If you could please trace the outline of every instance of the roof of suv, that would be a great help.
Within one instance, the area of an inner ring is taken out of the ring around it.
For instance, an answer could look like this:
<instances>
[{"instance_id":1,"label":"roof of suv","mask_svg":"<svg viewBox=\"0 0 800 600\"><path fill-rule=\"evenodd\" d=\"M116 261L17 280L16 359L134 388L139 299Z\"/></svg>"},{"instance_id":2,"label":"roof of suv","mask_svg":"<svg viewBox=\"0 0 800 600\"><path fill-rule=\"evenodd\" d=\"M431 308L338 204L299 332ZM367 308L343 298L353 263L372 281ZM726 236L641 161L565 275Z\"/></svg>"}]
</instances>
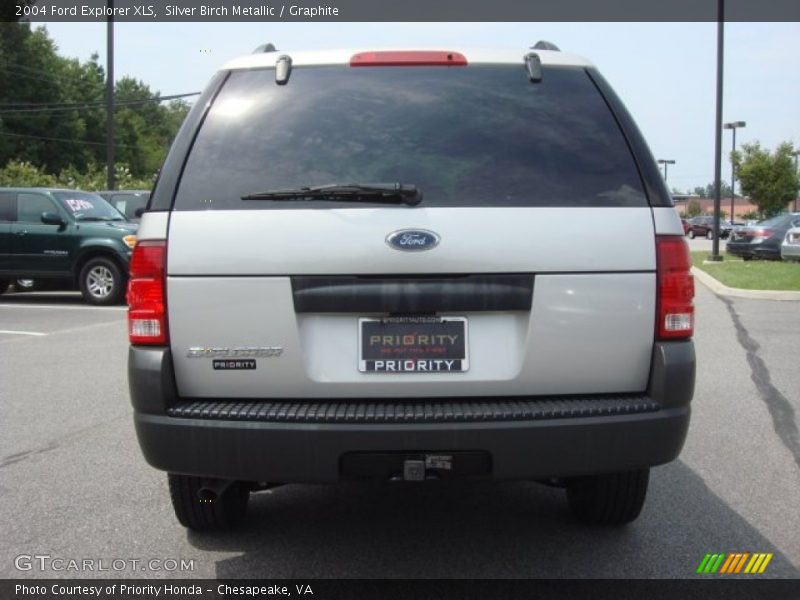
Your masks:
<instances>
[{"instance_id":1,"label":"roof of suv","mask_svg":"<svg viewBox=\"0 0 800 600\"><path fill-rule=\"evenodd\" d=\"M531 51L538 54L543 65L560 66L593 67L592 63L583 57L573 54L550 50L515 48L395 48L362 48L290 51L259 52L235 58L224 65L222 70L261 68L274 67L278 57L286 55L291 57L293 67L304 66L348 65L354 55L366 52L384 52L423 51L458 52L466 58L468 64L524 64L524 56Z\"/></svg>"}]
</instances>

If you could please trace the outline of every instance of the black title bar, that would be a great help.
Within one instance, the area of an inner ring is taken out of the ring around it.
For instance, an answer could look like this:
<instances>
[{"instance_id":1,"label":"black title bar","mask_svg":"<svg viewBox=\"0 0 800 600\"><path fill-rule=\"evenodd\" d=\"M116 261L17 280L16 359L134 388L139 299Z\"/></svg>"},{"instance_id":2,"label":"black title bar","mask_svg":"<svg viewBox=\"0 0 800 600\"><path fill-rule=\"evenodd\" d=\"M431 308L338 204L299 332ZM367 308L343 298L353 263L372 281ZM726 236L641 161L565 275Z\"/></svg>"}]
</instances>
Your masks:
<instances>
[{"instance_id":1,"label":"black title bar","mask_svg":"<svg viewBox=\"0 0 800 600\"><path fill-rule=\"evenodd\" d=\"M360 22L394 22L413 21L453 22L554 21L681 22L717 21L719 0L493 0L275 0L113 0L113 19L122 22L250 22L307 21ZM4 7L0 13L0 20L10 21L23 20L35 22L82 22L105 21L110 12L107 0L3 0ZM725 21L736 22L767 21L800 21L800 2L796 0L725 0Z\"/></svg>"}]
</instances>

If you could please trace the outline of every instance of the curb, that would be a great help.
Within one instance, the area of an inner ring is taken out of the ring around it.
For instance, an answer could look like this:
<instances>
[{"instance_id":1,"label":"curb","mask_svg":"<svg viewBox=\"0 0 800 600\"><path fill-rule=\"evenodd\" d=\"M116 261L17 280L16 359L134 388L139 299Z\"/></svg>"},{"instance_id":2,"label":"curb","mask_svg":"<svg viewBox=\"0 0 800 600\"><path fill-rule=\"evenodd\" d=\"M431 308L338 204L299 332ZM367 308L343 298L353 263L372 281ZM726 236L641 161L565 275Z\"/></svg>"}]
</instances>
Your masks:
<instances>
[{"instance_id":1,"label":"curb","mask_svg":"<svg viewBox=\"0 0 800 600\"><path fill-rule=\"evenodd\" d=\"M779 301L800 301L800 292L796 291L746 290L748 289L732 288L724 285L715 278L699 268L692 266L691 271L694 277L716 294L724 296L751 299L778 300Z\"/></svg>"}]
</instances>

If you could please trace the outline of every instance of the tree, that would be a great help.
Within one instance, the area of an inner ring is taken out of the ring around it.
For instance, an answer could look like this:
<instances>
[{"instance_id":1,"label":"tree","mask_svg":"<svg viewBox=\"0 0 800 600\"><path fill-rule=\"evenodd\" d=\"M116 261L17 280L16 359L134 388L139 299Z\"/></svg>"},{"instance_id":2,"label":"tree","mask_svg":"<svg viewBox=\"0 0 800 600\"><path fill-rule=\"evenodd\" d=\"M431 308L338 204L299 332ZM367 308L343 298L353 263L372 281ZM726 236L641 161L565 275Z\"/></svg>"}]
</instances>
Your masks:
<instances>
[{"instance_id":1,"label":"tree","mask_svg":"<svg viewBox=\"0 0 800 600\"><path fill-rule=\"evenodd\" d=\"M691 218L703 214L703 210L701 204L696 200L690 200L687 204L686 213L686 217Z\"/></svg>"},{"instance_id":2,"label":"tree","mask_svg":"<svg viewBox=\"0 0 800 600\"><path fill-rule=\"evenodd\" d=\"M721 179L720 185L721 197L725 197L730 198L732 193L730 185L725 181ZM716 194L715 185L713 181L707 185L705 189L705 193L702 197L712 198L716 198Z\"/></svg>"},{"instance_id":3,"label":"tree","mask_svg":"<svg viewBox=\"0 0 800 600\"><path fill-rule=\"evenodd\" d=\"M786 209L788 203L797 197L800 182L794 168L792 153L794 149L791 143L785 142L779 145L772 154L757 142L752 144L743 144L741 151L736 152L733 157L741 187L743 193L749 196L762 214L767 218L776 215Z\"/></svg>"},{"instance_id":4,"label":"tree","mask_svg":"<svg viewBox=\"0 0 800 600\"><path fill-rule=\"evenodd\" d=\"M64 172L90 174L101 169L106 154L105 73L95 53L87 62L59 56L55 44L44 27L32 28L29 23L0 23L0 169L12 162L29 163L45 174L58 175ZM160 94L142 82L128 76L116 80L115 140L117 161L125 164L133 178L149 182L160 165L172 140L189 110L189 105L181 100L165 103L154 101Z\"/></svg>"},{"instance_id":5,"label":"tree","mask_svg":"<svg viewBox=\"0 0 800 600\"><path fill-rule=\"evenodd\" d=\"M705 198L706 196L706 188L704 187L698 186L694 188L693 193L697 196ZM712 186L713 188L713 183Z\"/></svg>"}]
</instances>

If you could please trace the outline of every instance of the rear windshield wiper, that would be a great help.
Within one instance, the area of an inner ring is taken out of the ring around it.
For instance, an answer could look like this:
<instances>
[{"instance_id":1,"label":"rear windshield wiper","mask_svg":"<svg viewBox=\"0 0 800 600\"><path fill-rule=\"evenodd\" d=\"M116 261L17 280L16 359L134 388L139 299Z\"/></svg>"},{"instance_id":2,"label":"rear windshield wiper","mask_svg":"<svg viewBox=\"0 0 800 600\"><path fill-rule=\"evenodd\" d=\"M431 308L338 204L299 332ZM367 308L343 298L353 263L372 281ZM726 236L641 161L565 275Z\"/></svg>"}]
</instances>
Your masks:
<instances>
[{"instance_id":1,"label":"rear windshield wiper","mask_svg":"<svg viewBox=\"0 0 800 600\"><path fill-rule=\"evenodd\" d=\"M413 207L422 201L422 192L416 186L397 183L375 183L373 184L333 184L318 186L270 190L241 196L242 200L313 200L377 203L397 204L403 203Z\"/></svg>"}]
</instances>

